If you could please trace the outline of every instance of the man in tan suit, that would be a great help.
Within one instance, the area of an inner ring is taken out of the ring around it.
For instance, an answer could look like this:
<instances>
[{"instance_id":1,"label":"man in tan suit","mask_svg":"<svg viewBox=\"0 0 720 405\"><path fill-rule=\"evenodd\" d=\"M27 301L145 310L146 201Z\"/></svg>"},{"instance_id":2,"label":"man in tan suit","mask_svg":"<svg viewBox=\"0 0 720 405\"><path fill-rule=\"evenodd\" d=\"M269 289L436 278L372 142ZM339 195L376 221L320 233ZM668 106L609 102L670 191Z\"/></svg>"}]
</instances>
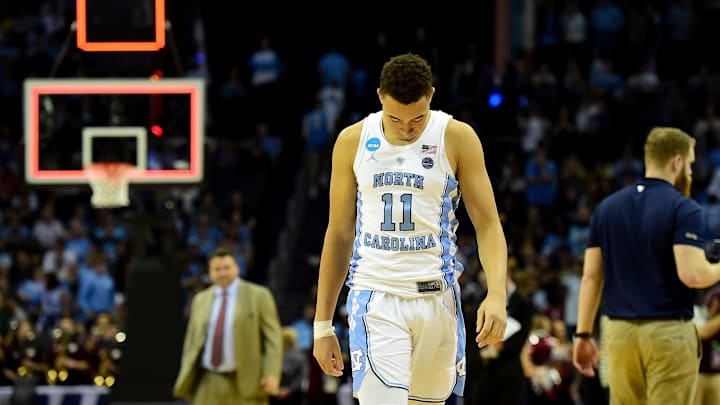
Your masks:
<instances>
[{"instance_id":1,"label":"man in tan suit","mask_svg":"<svg viewBox=\"0 0 720 405\"><path fill-rule=\"evenodd\" d=\"M209 259L209 275L214 285L196 294L193 299L184 344L180 370L174 388L175 396L189 401L194 405L255 405L268 404L269 396L278 392L282 363L282 332L274 298L267 288L238 278L239 269L232 252L221 248L212 253Z\"/></svg>"}]
</instances>

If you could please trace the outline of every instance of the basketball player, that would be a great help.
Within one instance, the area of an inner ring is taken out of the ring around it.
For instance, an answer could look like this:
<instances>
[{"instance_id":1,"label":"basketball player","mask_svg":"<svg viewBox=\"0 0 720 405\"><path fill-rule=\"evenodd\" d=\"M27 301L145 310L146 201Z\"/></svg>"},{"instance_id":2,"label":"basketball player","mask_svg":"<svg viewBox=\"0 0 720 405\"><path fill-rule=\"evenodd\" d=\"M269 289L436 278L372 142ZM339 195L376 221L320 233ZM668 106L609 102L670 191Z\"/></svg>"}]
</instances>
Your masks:
<instances>
[{"instance_id":1,"label":"basketball player","mask_svg":"<svg viewBox=\"0 0 720 405\"><path fill-rule=\"evenodd\" d=\"M314 356L325 373L332 376L342 376L343 365L340 347L331 324L344 281L349 287L347 305L350 340L349 354L353 380L353 395L364 405L374 404L443 403L453 393L462 396L465 376L465 329L459 302L460 295L457 277L463 266L456 260L455 231L458 223L455 213L462 191L466 210L475 228L481 263L486 272L489 294L477 310L477 342L480 347L501 341L506 327L506 292L507 248L485 164L482 146L474 129L439 110L429 110L434 90L430 65L415 54L403 54L390 59L382 69L378 94L383 109L342 130L334 146L330 190L330 214L320 264L314 335Z\"/></svg>"}]
</instances>

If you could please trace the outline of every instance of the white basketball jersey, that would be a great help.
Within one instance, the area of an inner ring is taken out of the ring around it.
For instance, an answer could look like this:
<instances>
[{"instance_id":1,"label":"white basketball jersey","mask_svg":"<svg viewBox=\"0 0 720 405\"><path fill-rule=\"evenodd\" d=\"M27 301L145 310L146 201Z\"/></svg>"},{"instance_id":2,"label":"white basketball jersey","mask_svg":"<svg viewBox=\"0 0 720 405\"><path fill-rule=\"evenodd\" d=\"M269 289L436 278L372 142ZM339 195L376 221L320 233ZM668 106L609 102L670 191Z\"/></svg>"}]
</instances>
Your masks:
<instances>
[{"instance_id":1,"label":"white basketball jersey","mask_svg":"<svg viewBox=\"0 0 720 405\"><path fill-rule=\"evenodd\" d=\"M447 159L444 140L446 126L452 117L442 111L431 111L428 123L419 138L411 144L399 146L388 142L383 132L380 112L370 114L364 120L353 168L358 184L356 232L347 285L352 288L381 291L412 297L421 295L422 291L418 291L418 281L444 280L446 287L454 282L455 272L463 269L455 257L457 220L454 214L460 200L458 184Z\"/></svg>"}]
</instances>

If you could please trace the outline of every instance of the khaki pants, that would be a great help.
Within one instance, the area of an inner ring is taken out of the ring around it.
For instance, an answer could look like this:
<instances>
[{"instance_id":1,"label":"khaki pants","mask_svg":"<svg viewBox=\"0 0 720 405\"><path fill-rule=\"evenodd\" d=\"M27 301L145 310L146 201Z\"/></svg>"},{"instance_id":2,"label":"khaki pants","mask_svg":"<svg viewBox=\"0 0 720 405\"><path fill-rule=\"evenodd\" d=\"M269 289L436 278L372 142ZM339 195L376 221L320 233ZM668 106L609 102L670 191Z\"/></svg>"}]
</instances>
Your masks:
<instances>
[{"instance_id":1,"label":"khaki pants","mask_svg":"<svg viewBox=\"0 0 720 405\"><path fill-rule=\"evenodd\" d=\"M698 373L701 347L695 326L690 320L630 320L610 319L606 325L606 344L608 367L609 388L612 405L642 405L646 404L679 405L691 404L694 395Z\"/></svg>"},{"instance_id":2,"label":"khaki pants","mask_svg":"<svg viewBox=\"0 0 720 405\"><path fill-rule=\"evenodd\" d=\"M195 394L192 401L192 405L267 405L270 401L266 398L243 398L239 396L234 375L223 374L206 371L202 371Z\"/></svg>"},{"instance_id":3,"label":"khaki pants","mask_svg":"<svg viewBox=\"0 0 720 405\"><path fill-rule=\"evenodd\" d=\"M711 405L720 404L720 373L713 374L707 373L700 373L698 377L697 387L695 395L695 405Z\"/></svg>"}]
</instances>

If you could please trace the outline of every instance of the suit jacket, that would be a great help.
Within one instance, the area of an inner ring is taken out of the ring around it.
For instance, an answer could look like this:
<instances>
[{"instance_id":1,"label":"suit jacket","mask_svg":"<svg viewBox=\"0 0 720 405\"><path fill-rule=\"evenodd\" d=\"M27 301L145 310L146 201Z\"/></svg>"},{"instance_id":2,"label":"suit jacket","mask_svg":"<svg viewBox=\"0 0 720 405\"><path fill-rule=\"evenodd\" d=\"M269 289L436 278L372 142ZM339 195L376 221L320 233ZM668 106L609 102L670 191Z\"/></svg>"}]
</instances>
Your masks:
<instances>
[{"instance_id":1,"label":"suit jacket","mask_svg":"<svg viewBox=\"0 0 720 405\"><path fill-rule=\"evenodd\" d=\"M233 329L235 338L236 374L237 389L241 397L251 397L268 396L261 391L260 381L263 376L273 376L280 381L283 354L282 341L282 331L274 299L269 288L240 279L234 313ZM184 343L181 364L174 388L174 396L191 401L199 380L203 350L209 327L213 298L213 285L197 293L193 298Z\"/></svg>"}]
</instances>

